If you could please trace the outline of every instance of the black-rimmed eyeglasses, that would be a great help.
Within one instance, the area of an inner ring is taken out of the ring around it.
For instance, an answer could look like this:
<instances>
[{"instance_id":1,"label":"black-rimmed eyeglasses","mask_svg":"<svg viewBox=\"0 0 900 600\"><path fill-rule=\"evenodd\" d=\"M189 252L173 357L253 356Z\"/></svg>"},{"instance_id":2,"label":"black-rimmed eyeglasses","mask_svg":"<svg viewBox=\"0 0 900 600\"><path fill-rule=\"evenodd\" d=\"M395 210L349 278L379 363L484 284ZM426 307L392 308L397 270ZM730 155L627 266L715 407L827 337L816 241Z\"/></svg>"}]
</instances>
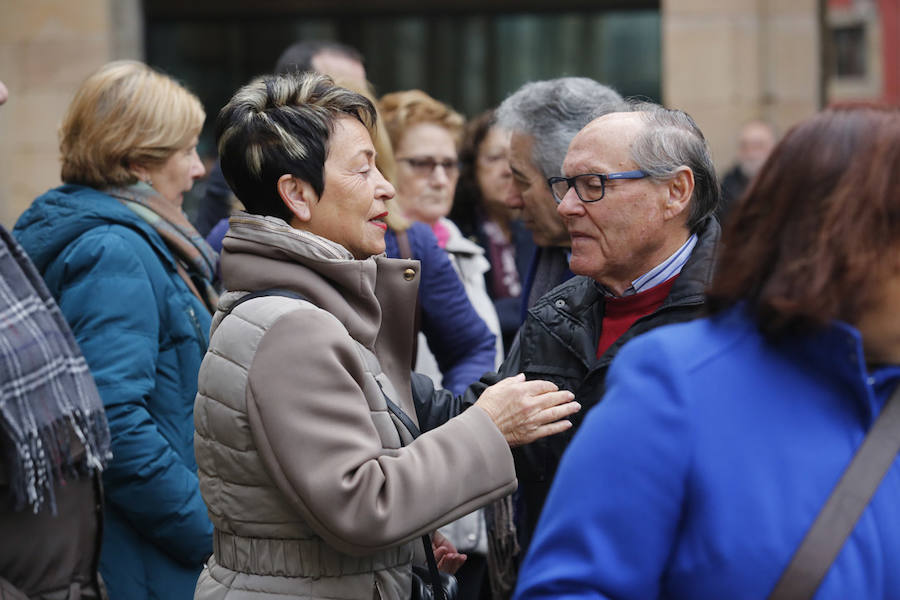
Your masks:
<instances>
[{"instance_id":1,"label":"black-rimmed eyeglasses","mask_svg":"<svg viewBox=\"0 0 900 600\"><path fill-rule=\"evenodd\" d=\"M552 177L547 180L557 204L561 203L568 190L574 187L578 198L585 203L597 202L603 198L605 193L605 185L608 180L629 180L646 178L648 174L641 170L634 170L625 172L602 174L590 173L577 175L570 177Z\"/></svg>"}]
</instances>

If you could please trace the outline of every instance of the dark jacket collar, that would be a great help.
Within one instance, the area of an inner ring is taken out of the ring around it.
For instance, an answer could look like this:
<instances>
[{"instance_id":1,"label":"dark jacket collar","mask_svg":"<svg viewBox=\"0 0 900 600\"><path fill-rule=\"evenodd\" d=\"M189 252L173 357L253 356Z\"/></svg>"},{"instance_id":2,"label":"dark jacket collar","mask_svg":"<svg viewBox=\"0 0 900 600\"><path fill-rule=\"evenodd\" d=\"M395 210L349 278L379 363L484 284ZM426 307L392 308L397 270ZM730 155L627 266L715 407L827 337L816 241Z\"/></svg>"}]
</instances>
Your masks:
<instances>
[{"instance_id":1,"label":"dark jacket collar","mask_svg":"<svg viewBox=\"0 0 900 600\"><path fill-rule=\"evenodd\" d=\"M583 276L577 276L546 293L529 311L529 317L580 358L585 367L589 368L596 363L596 353L599 329L603 314L604 297L594 279ZM717 220L709 216L697 231L699 240L668 297L654 315L679 307L701 306L705 300L705 290L712 278L715 267L716 251L721 231ZM632 336L630 331L610 349L614 351Z\"/></svg>"}]
</instances>

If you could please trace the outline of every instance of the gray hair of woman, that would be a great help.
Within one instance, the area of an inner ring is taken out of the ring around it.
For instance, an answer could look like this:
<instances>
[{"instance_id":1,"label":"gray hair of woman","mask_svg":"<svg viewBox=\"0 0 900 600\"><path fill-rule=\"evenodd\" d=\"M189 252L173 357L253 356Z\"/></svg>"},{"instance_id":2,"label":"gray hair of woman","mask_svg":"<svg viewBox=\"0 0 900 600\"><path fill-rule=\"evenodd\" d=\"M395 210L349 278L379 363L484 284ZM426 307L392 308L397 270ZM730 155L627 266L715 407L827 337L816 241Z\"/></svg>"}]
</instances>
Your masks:
<instances>
[{"instance_id":1,"label":"gray hair of woman","mask_svg":"<svg viewBox=\"0 0 900 600\"><path fill-rule=\"evenodd\" d=\"M665 181L671 178L680 167L686 166L691 169L694 179L694 191L691 199L687 227L693 232L718 207L720 195L719 183L706 139L691 116L680 110L666 108L653 103L638 102L631 105L631 110L641 113L646 126L638 135L632 145L631 156L638 167L656 181Z\"/></svg>"},{"instance_id":2,"label":"gray hair of woman","mask_svg":"<svg viewBox=\"0 0 900 600\"><path fill-rule=\"evenodd\" d=\"M629 106L614 89L588 78L580 77L565 77L556 79L527 83L503 101L497 110L496 119L498 126L508 131L528 135L534 139L532 160L546 178L560 175L563 162L572 138L593 119L608 113L626 111Z\"/></svg>"},{"instance_id":3,"label":"gray hair of woman","mask_svg":"<svg viewBox=\"0 0 900 600\"><path fill-rule=\"evenodd\" d=\"M372 133L377 119L374 105L361 94L337 86L330 77L314 72L263 76L239 89L218 115L215 131L222 172L233 191L249 212L291 220L290 212L279 195L277 188L278 179L285 174L293 175L310 184L320 197L324 189L324 166L328 153L328 146L337 118L349 116L358 120Z\"/></svg>"}]
</instances>

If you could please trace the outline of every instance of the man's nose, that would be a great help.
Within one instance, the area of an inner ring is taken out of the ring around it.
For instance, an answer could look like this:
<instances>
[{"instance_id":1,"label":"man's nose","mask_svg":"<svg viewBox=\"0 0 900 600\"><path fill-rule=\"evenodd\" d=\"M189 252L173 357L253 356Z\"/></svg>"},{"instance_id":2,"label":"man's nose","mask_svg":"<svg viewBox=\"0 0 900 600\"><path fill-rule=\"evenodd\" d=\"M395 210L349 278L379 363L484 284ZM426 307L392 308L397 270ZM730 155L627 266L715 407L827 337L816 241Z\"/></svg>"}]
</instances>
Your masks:
<instances>
[{"instance_id":1,"label":"man's nose","mask_svg":"<svg viewBox=\"0 0 900 600\"><path fill-rule=\"evenodd\" d=\"M584 208L582 203L578 197L574 187L570 187L557 206L557 211L560 216L569 216L581 214Z\"/></svg>"}]
</instances>

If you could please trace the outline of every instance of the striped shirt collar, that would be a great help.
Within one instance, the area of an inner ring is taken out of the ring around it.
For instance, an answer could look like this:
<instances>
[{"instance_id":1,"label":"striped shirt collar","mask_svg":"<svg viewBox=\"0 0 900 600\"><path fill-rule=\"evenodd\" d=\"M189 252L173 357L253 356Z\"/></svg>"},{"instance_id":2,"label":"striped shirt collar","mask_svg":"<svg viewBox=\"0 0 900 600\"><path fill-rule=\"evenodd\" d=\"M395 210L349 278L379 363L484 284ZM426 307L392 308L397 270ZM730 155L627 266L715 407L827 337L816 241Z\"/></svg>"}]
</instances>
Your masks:
<instances>
[{"instance_id":1,"label":"striped shirt collar","mask_svg":"<svg viewBox=\"0 0 900 600\"><path fill-rule=\"evenodd\" d=\"M692 234L683 245L664 261L643 275L632 281L632 285L623 292L622 297L636 294L656 286L679 274L689 258L698 240L697 234ZM605 286L599 285L601 290L605 296L616 296Z\"/></svg>"}]
</instances>

